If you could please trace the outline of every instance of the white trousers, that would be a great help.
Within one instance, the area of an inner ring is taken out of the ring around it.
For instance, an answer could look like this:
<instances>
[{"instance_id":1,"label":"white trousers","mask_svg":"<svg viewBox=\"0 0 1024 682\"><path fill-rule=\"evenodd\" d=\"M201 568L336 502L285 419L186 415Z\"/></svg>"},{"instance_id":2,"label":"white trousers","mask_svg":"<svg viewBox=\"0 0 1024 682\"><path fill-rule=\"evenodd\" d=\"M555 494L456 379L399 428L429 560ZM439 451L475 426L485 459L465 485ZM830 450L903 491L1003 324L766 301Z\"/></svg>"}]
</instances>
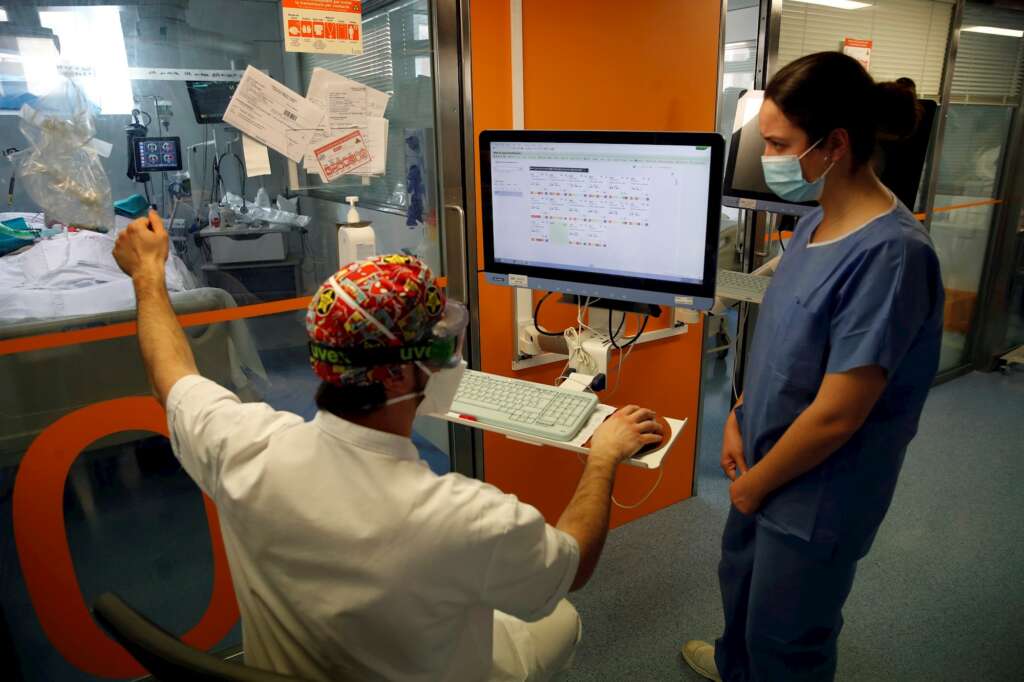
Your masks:
<instances>
[{"instance_id":1,"label":"white trousers","mask_svg":"<svg viewBox=\"0 0 1024 682\"><path fill-rule=\"evenodd\" d=\"M493 650L494 664L491 677L491 682L537 682L559 679L560 675L571 668L576 648L581 638L582 626L577 610L564 598L549 616L533 623L523 621L496 610L494 621Z\"/></svg>"}]
</instances>

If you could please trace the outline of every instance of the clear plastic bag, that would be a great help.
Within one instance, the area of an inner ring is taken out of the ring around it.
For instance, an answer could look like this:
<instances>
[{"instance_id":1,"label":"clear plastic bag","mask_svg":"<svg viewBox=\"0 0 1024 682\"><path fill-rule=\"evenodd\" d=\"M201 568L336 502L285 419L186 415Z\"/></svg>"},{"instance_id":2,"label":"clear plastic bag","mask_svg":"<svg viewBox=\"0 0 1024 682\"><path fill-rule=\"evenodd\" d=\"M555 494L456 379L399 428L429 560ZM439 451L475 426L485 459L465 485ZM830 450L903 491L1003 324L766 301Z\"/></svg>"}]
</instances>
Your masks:
<instances>
[{"instance_id":1,"label":"clear plastic bag","mask_svg":"<svg viewBox=\"0 0 1024 682\"><path fill-rule=\"evenodd\" d=\"M60 86L36 102L36 106L22 105L19 128L29 142L29 148L11 156L17 177L25 191L45 212L48 220L82 228L106 232L114 226L114 212L110 183L96 150L91 144L96 131L91 105L78 86L65 78Z\"/></svg>"},{"instance_id":2,"label":"clear plastic bag","mask_svg":"<svg viewBox=\"0 0 1024 682\"><path fill-rule=\"evenodd\" d=\"M242 212L243 204L242 197L227 191L220 205L229 207L234 213L234 219L236 223L249 224L261 221L277 224L301 227L306 227L310 221L310 217L278 209L261 207L251 202L244 202L245 213Z\"/></svg>"}]
</instances>

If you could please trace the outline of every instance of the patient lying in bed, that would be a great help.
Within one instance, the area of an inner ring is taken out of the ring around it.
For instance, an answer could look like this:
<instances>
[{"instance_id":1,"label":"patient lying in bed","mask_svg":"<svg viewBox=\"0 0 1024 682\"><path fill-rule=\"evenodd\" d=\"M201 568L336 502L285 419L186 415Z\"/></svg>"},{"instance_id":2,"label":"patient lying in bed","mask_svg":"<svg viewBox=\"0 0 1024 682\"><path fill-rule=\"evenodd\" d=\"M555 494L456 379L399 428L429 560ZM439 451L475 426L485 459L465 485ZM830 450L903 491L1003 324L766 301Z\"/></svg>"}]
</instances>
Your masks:
<instances>
[{"instance_id":1,"label":"patient lying in bed","mask_svg":"<svg viewBox=\"0 0 1024 682\"><path fill-rule=\"evenodd\" d=\"M26 249L0 258L0 324L91 315L134 309L135 301L131 280L117 267L112 254L117 231L108 234L80 231L43 240ZM179 257L171 253L167 261L166 280L169 292L181 292L197 288L195 280Z\"/></svg>"}]
</instances>

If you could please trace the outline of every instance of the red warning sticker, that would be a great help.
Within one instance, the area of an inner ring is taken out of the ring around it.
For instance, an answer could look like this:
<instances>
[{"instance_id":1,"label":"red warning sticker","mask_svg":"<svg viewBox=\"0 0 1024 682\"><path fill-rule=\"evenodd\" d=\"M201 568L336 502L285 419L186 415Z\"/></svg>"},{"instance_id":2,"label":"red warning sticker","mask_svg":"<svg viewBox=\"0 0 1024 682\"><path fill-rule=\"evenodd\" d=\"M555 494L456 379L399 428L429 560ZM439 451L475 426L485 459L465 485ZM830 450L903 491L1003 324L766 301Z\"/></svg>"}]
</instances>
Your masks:
<instances>
[{"instance_id":1,"label":"red warning sticker","mask_svg":"<svg viewBox=\"0 0 1024 682\"><path fill-rule=\"evenodd\" d=\"M362 54L362 2L358 0L282 0L282 6L286 52L297 52L341 54Z\"/></svg>"},{"instance_id":2,"label":"red warning sticker","mask_svg":"<svg viewBox=\"0 0 1024 682\"><path fill-rule=\"evenodd\" d=\"M322 146L315 149L314 154L320 168L321 174L325 182L329 182L370 162L372 159L363 139L361 131L357 129Z\"/></svg>"}]
</instances>

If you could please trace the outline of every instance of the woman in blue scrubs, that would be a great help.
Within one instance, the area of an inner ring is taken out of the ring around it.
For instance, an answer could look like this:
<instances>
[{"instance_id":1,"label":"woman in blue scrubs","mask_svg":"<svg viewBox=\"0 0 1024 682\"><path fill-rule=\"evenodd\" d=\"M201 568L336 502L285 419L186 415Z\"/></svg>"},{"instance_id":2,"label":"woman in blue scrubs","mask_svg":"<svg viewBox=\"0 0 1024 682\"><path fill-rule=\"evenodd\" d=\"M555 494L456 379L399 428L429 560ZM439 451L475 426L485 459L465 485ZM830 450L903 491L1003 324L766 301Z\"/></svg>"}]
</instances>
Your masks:
<instances>
[{"instance_id":1,"label":"woman in blue scrubs","mask_svg":"<svg viewBox=\"0 0 1024 682\"><path fill-rule=\"evenodd\" d=\"M857 562L867 554L891 501L906 449L916 432L920 414L939 361L944 296L937 257L926 231L878 179L871 164L878 135L907 136L917 124L917 104L912 92L896 84L876 84L858 62L837 52L808 55L783 68L767 87L759 121L765 144L763 163L767 183L782 198L793 201L819 200L820 206L798 223L760 308L743 394L725 425L722 466L729 479L732 505L724 532L719 574L725 619L725 631L714 645L694 640L683 645L683 656L693 668L709 679L765 681L833 680L842 607L852 587Z\"/></svg>"}]
</instances>

